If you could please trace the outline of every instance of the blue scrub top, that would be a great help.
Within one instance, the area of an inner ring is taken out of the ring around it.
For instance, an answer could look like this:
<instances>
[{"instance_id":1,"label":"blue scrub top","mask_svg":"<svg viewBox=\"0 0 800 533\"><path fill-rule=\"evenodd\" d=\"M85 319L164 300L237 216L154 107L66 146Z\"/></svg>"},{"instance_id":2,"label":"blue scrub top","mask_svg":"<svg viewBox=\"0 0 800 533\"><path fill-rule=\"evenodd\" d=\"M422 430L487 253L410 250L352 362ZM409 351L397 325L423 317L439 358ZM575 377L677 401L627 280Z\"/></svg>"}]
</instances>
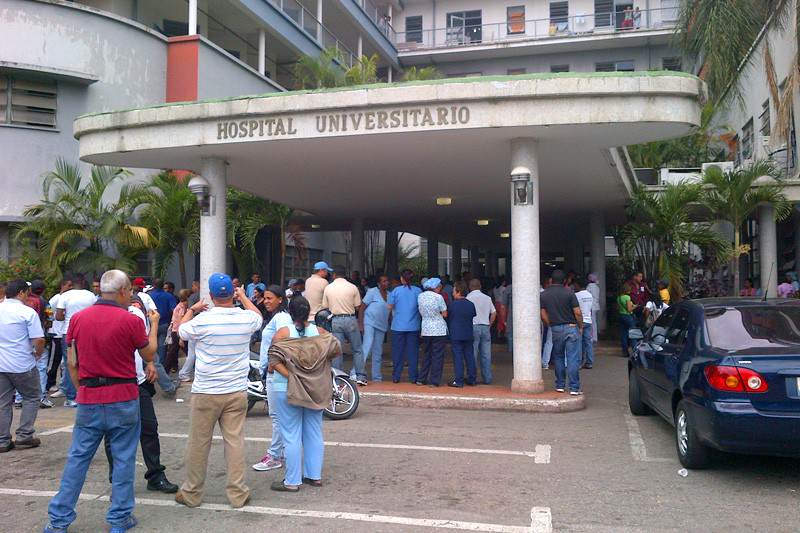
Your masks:
<instances>
[{"instance_id":1,"label":"blue scrub top","mask_svg":"<svg viewBox=\"0 0 800 533\"><path fill-rule=\"evenodd\" d=\"M388 329L389 310L387 301L384 300L378 287L373 287L368 290L362 302L366 307L364 313L364 324L384 332ZM387 294L387 299L390 297Z\"/></svg>"},{"instance_id":2,"label":"blue scrub top","mask_svg":"<svg viewBox=\"0 0 800 533\"><path fill-rule=\"evenodd\" d=\"M473 319L476 315L476 309L473 303L465 298L455 300L450 304L448 312L448 321L451 340L458 341L473 341Z\"/></svg>"},{"instance_id":3,"label":"blue scrub top","mask_svg":"<svg viewBox=\"0 0 800 533\"><path fill-rule=\"evenodd\" d=\"M421 329L421 318L418 308L418 297L422 290L416 286L404 286L402 285L395 288L389 295L388 300L388 304L393 305L391 331L407 332L418 331Z\"/></svg>"}]
</instances>

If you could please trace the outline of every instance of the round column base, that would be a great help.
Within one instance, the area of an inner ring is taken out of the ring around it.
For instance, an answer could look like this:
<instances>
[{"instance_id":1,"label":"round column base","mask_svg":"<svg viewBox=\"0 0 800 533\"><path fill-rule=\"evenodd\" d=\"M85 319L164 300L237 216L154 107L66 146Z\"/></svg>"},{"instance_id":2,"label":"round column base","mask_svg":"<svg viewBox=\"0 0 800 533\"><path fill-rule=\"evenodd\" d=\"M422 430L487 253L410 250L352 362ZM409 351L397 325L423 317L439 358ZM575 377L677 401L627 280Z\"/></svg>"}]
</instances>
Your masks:
<instances>
[{"instance_id":1,"label":"round column base","mask_svg":"<svg viewBox=\"0 0 800 533\"><path fill-rule=\"evenodd\" d=\"M544 380L531 380L513 379L512 381L511 388L512 392L518 393L535 394L544 392Z\"/></svg>"}]
</instances>

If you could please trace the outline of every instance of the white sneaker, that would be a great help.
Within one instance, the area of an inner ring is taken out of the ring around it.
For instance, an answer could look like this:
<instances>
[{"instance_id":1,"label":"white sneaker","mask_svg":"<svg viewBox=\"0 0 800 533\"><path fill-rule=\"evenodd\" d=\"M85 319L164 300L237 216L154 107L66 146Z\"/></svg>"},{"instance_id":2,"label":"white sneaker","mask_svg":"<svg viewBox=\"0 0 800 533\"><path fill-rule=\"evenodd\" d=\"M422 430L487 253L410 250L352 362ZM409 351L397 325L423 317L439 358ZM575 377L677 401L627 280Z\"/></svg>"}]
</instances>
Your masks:
<instances>
[{"instance_id":1,"label":"white sneaker","mask_svg":"<svg viewBox=\"0 0 800 533\"><path fill-rule=\"evenodd\" d=\"M281 468L284 466L283 461L275 458L268 454L267 454L257 463L251 466L253 470L260 471L267 471Z\"/></svg>"},{"instance_id":2,"label":"white sneaker","mask_svg":"<svg viewBox=\"0 0 800 533\"><path fill-rule=\"evenodd\" d=\"M365 386L367 385L367 381L364 379L356 379L356 383L361 386Z\"/></svg>"},{"instance_id":3,"label":"white sneaker","mask_svg":"<svg viewBox=\"0 0 800 533\"><path fill-rule=\"evenodd\" d=\"M569 394L573 396L579 396L583 395L583 392L581 391L570 391L570 393Z\"/></svg>"},{"instance_id":4,"label":"white sneaker","mask_svg":"<svg viewBox=\"0 0 800 533\"><path fill-rule=\"evenodd\" d=\"M71 408L76 408L78 407L78 403L76 401L72 400L66 400L64 403L64 407Z\"/></svg>"},{"instance_id":5,"label":"white sneaker","mask_svg":"<svg viewBox=\"0 0 800 533\"><path fill-rule=\"evenodd\" d=\"M556 388L555 391L559 393L564 393L565 391L565 389L563 388Z\"/></svg>"},{"instance_id":6,"label":"white sneaker","mask_svg":"<svg viewBox=\"0 0 800 533\"><path fill-rule=\"evenodd\" d=\"M59 389L54 392L50 394L51 399L52 398L55 398L64 397L64 392L61 390Z\"/></svg>"},{"instance_id":7,"label":"white sneaker","mask_svg":"<svg viewBox=\"0 0 800 533\"><path fill-rule=\"evenodd\" d=\"M59 387L55 385L48 389L48 392L53 393L57 391L59 391Z\"/></svg>"}]
</instances>

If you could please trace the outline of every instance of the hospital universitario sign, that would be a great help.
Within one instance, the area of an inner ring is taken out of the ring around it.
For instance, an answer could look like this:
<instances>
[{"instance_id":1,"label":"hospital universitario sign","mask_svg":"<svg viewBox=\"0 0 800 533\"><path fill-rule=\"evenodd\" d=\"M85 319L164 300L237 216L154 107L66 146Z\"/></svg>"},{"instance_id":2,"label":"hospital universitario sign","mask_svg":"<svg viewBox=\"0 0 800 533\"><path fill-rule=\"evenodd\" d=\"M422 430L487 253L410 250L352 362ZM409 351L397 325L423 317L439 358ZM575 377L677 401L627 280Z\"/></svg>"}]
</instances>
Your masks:
<instances>
[{"instance_id":1,"label":"hospital universitario sign","mask_svg":"<svg viewBox=\"0 0 800 533\"><path fill-rule=\"evenodd\" d=\"M277 137L293 137L298 135L298 131L314 131L317 135L348 133L361 133L374 130L396 130L421 129L454 125L467 125L470 121L470 108L466 106L427 106L373 111L369 110L340 113L308 115L255 117L239 120L220 121L216 123L216 140L221 141L240 139L265 139Z\"/></svg>"}]
</instances>

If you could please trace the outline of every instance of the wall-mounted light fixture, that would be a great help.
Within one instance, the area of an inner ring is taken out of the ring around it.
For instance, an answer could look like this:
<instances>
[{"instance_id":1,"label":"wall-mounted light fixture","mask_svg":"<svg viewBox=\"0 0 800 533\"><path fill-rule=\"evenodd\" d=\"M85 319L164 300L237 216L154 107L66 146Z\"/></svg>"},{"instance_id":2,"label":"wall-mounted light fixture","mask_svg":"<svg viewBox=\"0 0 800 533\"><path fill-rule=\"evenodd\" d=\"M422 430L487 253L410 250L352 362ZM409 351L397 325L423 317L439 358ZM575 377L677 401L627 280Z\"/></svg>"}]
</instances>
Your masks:
<instances>
[{"instance_id":1,"label":"wall-mounted light fixture","mask_svg":"<svg viewBox=\"0 0 800 533\"><path fill-rule=\"evenodd\" d=\"M532 205L533 201L533 193L532 182L530 173L520 173L518 174L512 174L511 179L513 198L513 203L515 206Z\"/></svg>"},{"instance_id":2,"label":"wall-mounted light fixture","mask_svg":"<svg viewBox=\"0 0 800 533\"><path fill-rule=\"evenodd\" d=\"M210 186L207 180L200 176L194 176L188 183L187 185L191 193L195 195L200 209L201 216L213 216L215 211L214 198L210 193Z\"/></svg>"}]
</instances>

